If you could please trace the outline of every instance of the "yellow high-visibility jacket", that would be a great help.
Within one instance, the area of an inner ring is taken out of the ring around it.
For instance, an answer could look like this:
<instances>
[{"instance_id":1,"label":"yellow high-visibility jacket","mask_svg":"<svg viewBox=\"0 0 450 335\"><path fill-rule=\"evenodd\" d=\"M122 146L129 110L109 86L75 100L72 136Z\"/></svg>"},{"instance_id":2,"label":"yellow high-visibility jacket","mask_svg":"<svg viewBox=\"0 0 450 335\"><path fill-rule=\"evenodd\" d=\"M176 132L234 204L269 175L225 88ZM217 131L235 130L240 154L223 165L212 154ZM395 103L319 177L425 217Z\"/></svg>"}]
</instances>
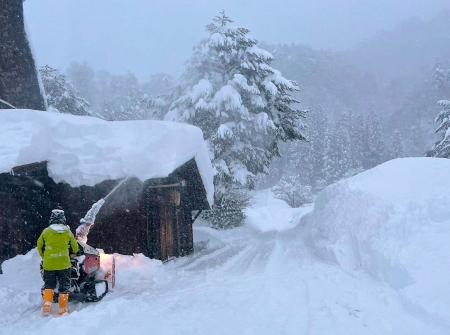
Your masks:
<instances>
[{"instance_id":1,"label":"yellow high-visibility jacket","mask_svg":"<svg viewBox=\"0 0 450 335\"><path fill-rule=\"evenodd\" d=\"M61 224L53 224L43 230L37 242L37 250L43 261L43 267L45 271L64 270L71 267L69 252L69 248L71 248L71 252L75 254L78 252L78 244L68 226Z\"/></svg>"}]
</instances>

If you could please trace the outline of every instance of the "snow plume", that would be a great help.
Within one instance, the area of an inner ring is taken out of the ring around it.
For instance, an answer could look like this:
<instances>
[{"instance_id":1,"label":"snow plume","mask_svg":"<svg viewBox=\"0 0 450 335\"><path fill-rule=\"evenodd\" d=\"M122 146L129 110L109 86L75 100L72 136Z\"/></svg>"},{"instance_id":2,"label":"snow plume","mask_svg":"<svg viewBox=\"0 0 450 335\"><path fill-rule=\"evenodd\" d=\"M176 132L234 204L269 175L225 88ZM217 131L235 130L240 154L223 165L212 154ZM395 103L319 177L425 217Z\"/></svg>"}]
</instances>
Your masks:
<instances>
[{"instance_id":1,"label":"snow plume","mask_svg":"<svg viewBox=\"0 0 450 335\"><path fill-rule=\"evenodd\" d=\"M104 199L100 199L100 200L93 204L93 205L90 210L86 213L85 217L80 220L80 225L77 227L76 232L76 239L84 243L87 243L87 238L90 230L93 225L94 225L96 217L103 205L104 205L105 201Z\"/></svg>"}]
</instances>

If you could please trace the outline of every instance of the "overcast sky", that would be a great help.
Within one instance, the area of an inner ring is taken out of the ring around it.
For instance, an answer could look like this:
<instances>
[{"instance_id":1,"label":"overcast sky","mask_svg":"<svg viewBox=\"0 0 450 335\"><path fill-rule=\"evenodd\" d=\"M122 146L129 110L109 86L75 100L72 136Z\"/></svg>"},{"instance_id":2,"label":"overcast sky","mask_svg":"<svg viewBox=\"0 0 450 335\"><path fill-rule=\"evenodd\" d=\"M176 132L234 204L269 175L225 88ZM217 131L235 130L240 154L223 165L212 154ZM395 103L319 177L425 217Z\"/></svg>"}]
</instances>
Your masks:
<instances>
[{"instance_id":1,"label":"overcast sky","mask_svg":"<svg viewBox=\"0 0 450 335\"><path fill-rule=\"evenodd\" d=\"M194 44L204 36L204 27L222 8L237 23L250 29L253 37L260 41L309 44L314 47L338 50L346 49L377 32L391 28L402 21L412 17L428 19L445 9L450 9L449 0L270 0L26 0L25 5L25 17L38 64L46 64L63 69L72 61L86 61L96 68L118 73L132 71L142 79L156 72L167 72L175 75L181 72Z\"/></svg>"}]
</instances>

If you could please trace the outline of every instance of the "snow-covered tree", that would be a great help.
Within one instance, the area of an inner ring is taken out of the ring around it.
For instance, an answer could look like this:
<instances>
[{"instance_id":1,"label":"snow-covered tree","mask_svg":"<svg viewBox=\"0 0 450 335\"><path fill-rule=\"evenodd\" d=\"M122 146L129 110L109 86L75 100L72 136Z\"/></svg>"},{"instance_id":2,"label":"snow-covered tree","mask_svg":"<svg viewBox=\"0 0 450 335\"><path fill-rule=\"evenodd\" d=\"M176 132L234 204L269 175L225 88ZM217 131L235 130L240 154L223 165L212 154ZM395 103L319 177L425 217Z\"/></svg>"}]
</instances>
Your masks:
<instances>
[{"instance_id":1,"label":"snow-covered tree","mask_svg":"<svg viewBox=\"0 0 450 335\"><path fill-rule=\"evenodd\" d=\"M171 75L164 73L158 73L151 76L149 80L142 85L142 89L147 96L147 104L148 108L147 115L147 119L163 119L168 112L172 103L177 98L177 89L176 82Z\"/></svg>"},{"instance_id":2,"label":"snow-covered tree","mask_svg":"<svg viewBox=\"0 0 450 335\"><path fill-rule=\"evenodd\" d=\"M323 159L324 165L322 170L323 174L323 178L326 184L330 184L338 180L340 176L337 165L339 154L337 151L337 148L335 144L336 136L336 131L330 127L325 130L324 139L325 145L323 155Z\"/></svg>"},{"instance_id":3,"label":"snow-covered tree","mask_svg":"<svg viewBox=\"0 0 450 335\"><path fill-rule=\"evenodd\" d=\"M399 130L395 130L392 136L390 155L392 159L403 157L404 153L403 143L401 134Z\"/></svg>"},{"instance_id":4,"label":"snow-covered tree","mask_svg":"<svg viewBox=\"0 0 450 335\"><path fill-rule=\"evenodd\" d=\"M280 199L285 201L288 205L294 208L299 207L307 203L312 202L312 190L311 186L303 184L299 175L292 175L290 176L283 176L278 183L278 184L273 187L272 190L275 196Z\"/></svg>"},{"instance_id":5,"label":"snow-covered tree","mask_svg":"<svg viewBox=\"0 0 450 335\"><path fill-rule=\"evenodd\" d=\"M359 113L355 113L354 111L350 111L348 115L349 118L348 131L350 143L351 159L351 171L360 171L363 169L364 151L364 144L366 136L365 129L364 117Z\"/></svg>"},{"instance_id":6,"label":"snow-covered tree","mask_svg":"<svg viewBox=\"0 0 450 335\"><path fill-rule=\"evenodd\" d=\"M266 172L273 157L279 155L279 143L290 140L303 140L302 123L303 112L298 109L296 100L292 94L298 90L296 83L283 77L280 72L271 66L273 58L271 54L257 46L257 41L249 36L249 30L241 27L235 27L230 19L223 12L207 26L208 36L195 49L184 78L182 95L174 102L166 118L184 121L198 126L202 129L211 149L214 166L217 172L215 179L216 191L216 204L229 194L228 189L237 187L252 188L257 174Z\"/></svg>"},{"instance_id":7,"label":"snow-covered tree","mask_svg":"<svg viewBox=\"0 0 450 335\"><path fill-rule=\"evenodd\" d=\"M91 109L95 110L97 105L97 101L98 89L95 76L96 76L94 69L89 66L86 62L81 63L77 62L71 63L66 72L68 79L79 93L83 97L90 103Z\"/></svg>"},{"instance_id":8,"label":"snow-covered tree","mask_svg":"<svg viewBox=\"0 0 450 335\"><path fill-rule=\"evenodd\" d=\"M143 90L151 96L155 96L170 95L176 86L176 82L174 78L170 74L164 73L157 73L150 76L149 80L143 83Z\"/></svg>"},{"instance_id":9,"label":"snow-covered tree","mask_svg":"<svg viewBox=\"0 0 450 335\"><path fill-rule=\"evenodd\" d=\"M324 156L325 149L326 145L325 135L329 126L325 117L323 110L318 110L311 114L309 128L309 134L310 132L309 140L311 144L311 156L310 156L312 167L312 172L311 179L307 181L307 183L313 185L314 189L319 189L323 186L324 182L323 170L325 165Z\"/></svg>"},{"instance_id":10,"label":"snow-covered tree","mask_svg":"<svg viewBox=\"0 0 450 335\"><path fill-rule=\"evenodd\" d=\"M349 132L351 128L350 117L348 113L344 113L339 119L336 124L335 131L335 138L333 142L333 147L336 152L336 166L337 174L339 178L348 174L352 168L352 145Z\"/></svg>"},{"instance_id":11,"label":"snow-covered tree","mask_svg":"<svg viewBox=\"0 0 450 335\"><path fill-rule=\"evenodd\" d=\"M450 137L449 133L450 123L450 100L440 100L438 103L441 108L441 110L436 119L438 126L436 129L436 133L440 134L440 140L436 143L434 147L431 151L429 155L435 157L450 158Z\"/></svg>"},{"instance_id":12,"label":"snow-covered tree","mask_svg":"<svg viewBox=\"0 0 450 335\"><path fill-rule=\"evenodd\" d=\"M49 106L54 108L63 113L78 115L90 115L89 108L89 103L83 98L78 93L70 82L66 79L65 75L61 74L58 70L46 65L39 69L39 70L46 95L47 102Z\"/></svg>"},{"instance_id":13,"label":"snow-covered tree","mask_svg":"<svg viewBox=\"0 0 450 335\"><path fill-rule=\"evenodd\" d=\"M438 64L438 65L435 66L433 76L433 80L432 82L435 89L440 92L446 92L450 86L450 69L449 69Z\"/></svg>"},{"instance_id":14,"label":"snow-covered tree","mask_svg":"<svg viewBox=\"0 0 450 335\"><path fill-rule=\"evenodd\" d=\"M222 229L233 227L240 224L245 218L243 210L249 204L249 195L247 191L240 187L227 187L227 193L220 196L216 196L215 203L212 209L208 211L203 211L202 218L206 220L215 227Z\"/></svg>"},{"instance_id":15,"label":"snow-covered tree","mask_svg":"<svg viewBox=\"0 0 450 335\"><path fill-rule=\"evenodd\" d=\"M108 120L131 120L150 119L151 109L155 106L151 105L154 103L148 95L143 92L141 85L136 77L131 73L124 75L112 75L106 72L103 72L98 75L99 97L99 114L104 118Z\"/></svg>"},{"instance_id":16,"label":"snow-covered tree","mask_svg":"<svg viewBox=\"0 0 450 335\"><path fill-rule=\"evenodd\" d=\"M364 143L363 150L364 157L363 160L363 169L369 169L381 163L385 160L386 156L386 152L385 145L383 139L382 131L380 121L378 117L375 113L370 113L366 121L363 142Z\"/></svg>"},{"instance_id":17,"label":"snow-covered tree","mask_svg":"<svg viewBox=\"0 0 450 335\"><path fill-rule=\"evenodd\" d=\"M108 120L163 119L174 99L173 92L175 84L171 76L166 74L160 73L150 76L149 81L142 83L138 80L134 74L130 73L122 75L115 75L105 71L95 71L86 63L81 63L73 62L67 70L68 77L73 85L89 103L91 108L92 114Z\"/></svg>"}]
</instances>

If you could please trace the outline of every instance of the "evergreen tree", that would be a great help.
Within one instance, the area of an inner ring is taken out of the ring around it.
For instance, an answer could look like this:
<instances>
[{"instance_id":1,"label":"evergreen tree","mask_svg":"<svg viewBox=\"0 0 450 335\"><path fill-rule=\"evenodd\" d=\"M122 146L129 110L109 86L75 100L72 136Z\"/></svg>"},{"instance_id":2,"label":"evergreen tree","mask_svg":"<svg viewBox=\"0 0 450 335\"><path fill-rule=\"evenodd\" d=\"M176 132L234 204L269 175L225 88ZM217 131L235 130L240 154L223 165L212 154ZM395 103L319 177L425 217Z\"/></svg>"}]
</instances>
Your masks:
<instances>
[{"instance_id":1,"label":"evergreen tree","mask_svg":"<svg viewBox=\"0 0 450 335\"><path fill-rule=\"evenodd\" d=\"M73 62L69 67L66 72L69 80L75 88L89 103L92 109L96 110L97 106L97 99L98 91L97 84L95 80L95 71L85 62L83 63Z\"/></svg>"},{"instance_id":2,"label":"evergreen tree","mask_svg":"<svg viewBox=\"0 0 450 335\"><path fill-rule=\"evenodd\" d=\"M351 112L349 115L350 119L349 132L349 137L351 145L351 164L352 174L355 174L363 170L364 152L364 145L366 138L364 118L360 113Z\"/></svg>"},{"instance_id":3,"label":"evergreen tree","mask_svg":"<svg viewBox=\"0 0 450 335\"><path fill-rule=\"evenodd\" d=\"M257 174L267 172L271 160L279 154L279 143L290 140L303 140L301 118L305 115L296 107L297 101L292 95L298 88L295 83L284 78L279 71L271 67L272 55L257 46L257 41L249 37L249 30L241 27L234 27L231 20L223 12L207 26L208 37L197 46L184 77L183 94L174 103L166 118L184 121L199 126L203 131L212 151L213 163L217 173L215 179L216 191L216 207L230 194L229 188L252 188Z\"/></svg>"},{"instance_id":4,"label":"evergreen tree","mask_svg":"<svg viewBox=\"0 0 450 335\"><path fill-rule=\"evenodd\" d=\"M324 172L326 164L325 159L325 151L327 147L327 142L326 135L328 127L328 122L325 116L325 112L321 109L318 109L311 113L308 119L308 141L309 147L308 154L305 158L309 161L303 163L308 169L308 179L303 181L306 185L311 185L314 191L319 191L326 185L325 181ZM302 174L301 170L298 171Z\"/></svg>"},{"instance_id":5,"label":"evergreen tree","mask_svg":"<svg viewBox=\"0 0 450 335\"><path fill-rule=\"evenodd\" d=\"M438 64L438 65L435 66L433 77L433 85L436 91L442 94L442 93L447 92L450 87L450 69L445 68Z\"/></svg>"},{"instance_id":6,"label":"evergreen tree","mask_svg":"<svg viewBox=\"0 0 450 335\"><path fill-rule=\"evenodd\" d=\"M172 96L170 95L161 95L159 96L145 96L143 101L145 104L146 111L145 114L145 119L158 120L163 120L165 116L168 112L171 104L171 100Z\"/></svg>"},{"instance_id":7,"label":"evergreen tree","mask_svg":"<svg viewBox=\"0 0 450 335\"><path fill-rule=\"evenodd\" d=\"M396 159L394 158L399 158L404 156L404 151L402 138L401 134L399 130L395 130L392 138L391 153L391 158Z\"/></svg>"},{"instance_id":8,"label":"evergreen tree","mask_svg":"<svg viewBox=\"0 0 450 335\"><path fill-rule=\"evenodd\" d=\"M348 176L352 174L351 172L353 163L352 160L352 145L349 132L351 127L349 115L346 111L340 118L337 122L335 129L335 141L334 141L337 159L336 164L337 177L340 178Z\"/></svg>"},{"instance_id":9,"label":"evergreen tree","mask_svg":"<svg viewBox=\"0 0 450 335\"><path fill-rule=\"evenodd\" d=\"M337 169L337 165L338 155L336 151L335 140L336 135L334 129L329 129L332 127L327 127L325 131L324 138L325 145L323 153L323 159L324 165L322 169L323 173L323 179L326 184L330 184L338 180L339 176Z\"/></svg>"},{"instance_id":10,"label":"evergreen tree","mask_svg":"<svg viewBox=\"0 0 450 335\"><path fill-rule=\"evenodd\" d=\"M143 90L151 96L160 96L171 95L173 90L176 86L176 82L172 76L168 74L164 73L157 73L150 76L149 80L143 84Z\"/></svg>"},{"instance_id":11,"label":"evergreen tree","mask_svg":"<svg viewBox=\"0 0 450 335\"><path fill-rule=\"evenodd\" d=\"M46 93L46 97L48 105L58 110L59 112L77 115L90 115L88 102L84 98L80 97L78 93L72 85L72 84L67 81L66 77L57 70L47 65L45 65L39 69L43 85Z\"/></svg>"},{"instance_id":12,"label":"evergreen tree","mask_svg":"<svg viewBox=\"0 0 450 335\"><path fill-rule=\"evenodd\" d=\"M384 161L386 151L384 143L382 137L382 132L380 122L376 114L371 112L366 119L365 132L366 136L364 140L364 147L363 151L364 155L363 166L364 169L370 169Z\"/></svg>"},{"instance_id":13,"label":"evergreen tree","mask_svg":"<svg viewBox=\"0 0 450 335\"><path fill-rule=\"evenodd\" d=\"M247 207L249 202L249 194L244 188L229 186L226 194L216 195L214 205L211 210L203 212L201 217L206 220L215 227L222 229L227 229L239 225L245 218L243 208Z\"/></svg>"},{"instance_id":14,"label":"evergreen tree","mask_svg":"<svg viewBox=\"0 0 450 335\"><path fill-rule=\"evenodd\" d=\"M99 114L104 118L108 120L131 120L150 119L152 114L153 102L149 96L144 93L138 80L133 74L129 73L125 75L114 75L104 72L99 75L100 98L99 99Z\"/></svg>"},{"instance_id":15,"label":"evergreen tree","mask_svg":"<svg viewBox=\"0 0 450 335\"><path fill-rule=\"evenodd\" d=\"M294 208L299 207L307 203L312 202L312 193L311 186L304 184L301 179L300 175L288 175L282 177L277 185L274 186L272 190L275 196L280 199L285 201L288 205Z\"/></svg>"},{"instance_id":16,"label":"evergreen tree","mask_svg":"<svg viewBox=\"0 0 450 335\"><path fill-rule=\"evenodd\" d=\"M441 110L436 119L438 126L436 129L436 133L440 134L440 140L436 143L434 147L428 155L435 157L450 158L450 137L448 131L450 127L450 100L442 100L438 102L438 103L441 108Z\"/></svg>"}]
</instances>

